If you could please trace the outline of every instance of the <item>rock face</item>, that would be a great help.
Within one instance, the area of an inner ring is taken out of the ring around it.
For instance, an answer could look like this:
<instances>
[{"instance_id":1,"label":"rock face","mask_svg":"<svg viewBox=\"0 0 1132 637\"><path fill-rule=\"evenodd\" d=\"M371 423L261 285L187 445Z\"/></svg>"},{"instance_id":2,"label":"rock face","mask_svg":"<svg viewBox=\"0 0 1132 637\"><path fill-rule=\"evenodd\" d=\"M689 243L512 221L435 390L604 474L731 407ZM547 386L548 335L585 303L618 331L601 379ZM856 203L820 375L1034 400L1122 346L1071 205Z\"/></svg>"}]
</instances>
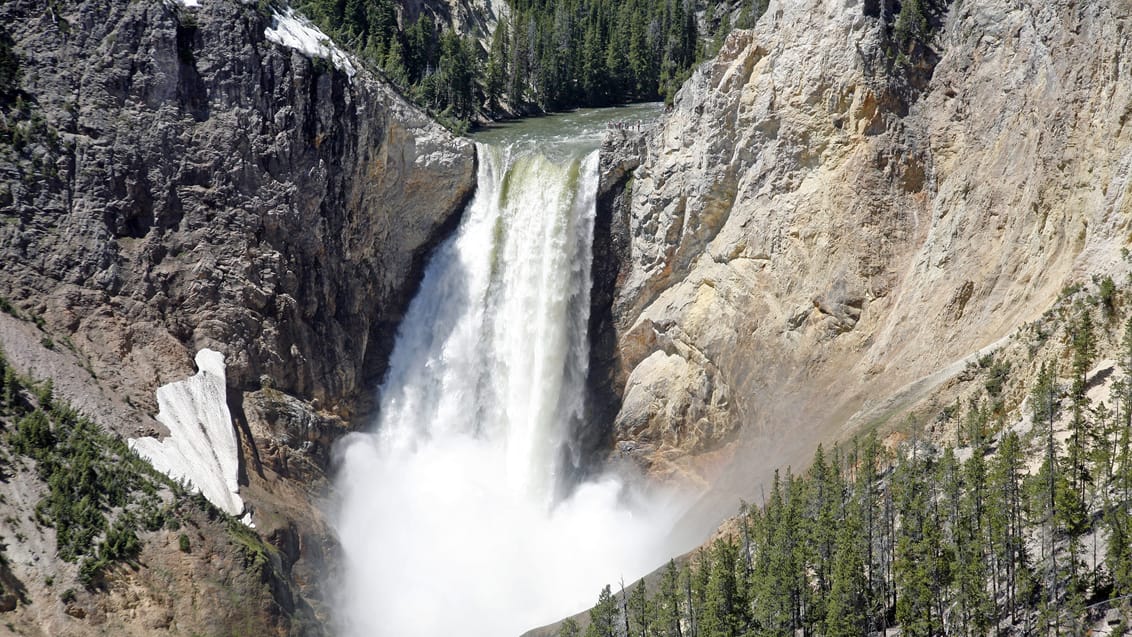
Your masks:
<instances>
[{"instance_id":1,"label":"rock face","mask_svg":"<svg viewBox=\"0 0 1132 637\"><path fill-rule=\"evenodd\" d=\"M208 347L225 355L228 405L238 432L240 496L253 512L259 533L277 549L278 567L312 602L333 543L317 509L332 441L366 410L430 248L453 227L475 184L474 146L445 132L378 78L325 41L303 41L305 26L284 10L229 0L52 3L15 0L0 5L0 46L10 47L19 63L16 87L0 86L0 305L0 347L21 372L56 380L56 394L125 437L165 436L154 397L157 387L193 375L193 353ZM249 617L270 617L271 627L246 621L252 634L301 633L316 627L288 625L287 609L301 604L272 582L273 596L247 602L273 604L271 612L248 609ZM183 572L173 559L161 595L188 596L183 587L208 576L207 559ZM99 620L102 625L130 624L128 604ZM168 620L186 635L194 630L194 618L176 614ZM71 623L68 635L98 630L93 624ZM41 574L12 569L24 582ZM216 572L218 586L234 575Z\"/></svg>"},{"instance_id":2,"label":"rock face","mask_svg":"<svg viewBox=\"0 0 1132 637\"><path fill-rule=\"evenodd\" d=\"M511 9L505 0L399 0L400 22L403 27L413 23L423 14L430 15L443 24L449 25L462 35L475 37L486 48L490 46L490 40L496 25L500 19L507 19Z\"/></svg>"},{"instance_id":3,"label":"rock face","mask_svg":"<svg viewBox=\"0 0 1132 637\"><path fill-rule=\"evenodd\" d=\"M307 58L263 38L272 20L239 3L217 1L190 8L153 2L119 4L76 3L55 14L32 3L6 2L2 13L21 59L26 100L49 134L4 157L0 251L6 266L0 277L0 294L46 321L49 329L67 333L105 385L118 387L151 413L155 386L192 372L192 352L210 345L227 355L230 387L258 390L263 376L274 387L348 416L353 398L380 374L400 312L411 292L414 269L471 192L474 179L473 146L450 136L367 72L351 77L325 60Z\"/></svg>"},{"instance_id":4,"label":"rock face","mask_svg":"<svg viewBox=\"0 0 1132 637\"><path fill-rule=\"evenodd\" d=\"M879 2L773 1L755 29L731 34L717 58L698 69L648 143L630 180L605 176L615 201L610 242L628 245L615 267L606 373L623 400L613 422L617 453L631 455L656 475L698 481L715 479L729 466L723 489L748 490L777 466L805 464L817 442L846 436L860 426L880 423L919 400L961 368L948 365L1000 339L1047 310L1065 284L1098 273L1122 277L1131 206L1132 130L1125 126L1132 98L1128 20L1132 10L1126 2L1016 2L973 0L935 8L930 46L901 56L891 54L893 17Z\"/></svg>"}]
</instances>

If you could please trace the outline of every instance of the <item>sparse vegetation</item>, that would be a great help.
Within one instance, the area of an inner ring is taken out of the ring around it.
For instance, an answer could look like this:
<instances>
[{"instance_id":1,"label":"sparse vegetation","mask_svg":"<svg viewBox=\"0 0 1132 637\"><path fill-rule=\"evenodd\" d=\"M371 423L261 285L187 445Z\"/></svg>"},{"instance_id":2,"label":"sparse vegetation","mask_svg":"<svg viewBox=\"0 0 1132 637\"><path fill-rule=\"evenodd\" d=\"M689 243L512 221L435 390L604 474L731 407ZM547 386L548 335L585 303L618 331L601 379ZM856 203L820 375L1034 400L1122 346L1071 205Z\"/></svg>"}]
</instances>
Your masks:
<instances>
[{"instance_id":1,"label":"sparse vegetation","mask_svg":"<svg viewBox=\"0 0 1132 637\"><path fill-rule=\"evenodd\" d=\"M272 561L271 554L275 549L262 541L256 532L234 518L230 518L228 522L228 532L229 536L242 552L244 561L244 567L254 572L264 572L269 569Z\"/></svg>"},{"instance_id":2,"label":"sparse vegetation","mask_svg":"<svg viewBox=\"0 0 1132 637\"><path fill-rule=\"evenodd\" d=\"M6 435L8 445L14 452L35 461L35 471L47 488L46 494L36 506L33 519L36 525L54 527L59 559L71 562L80 561L80 582L92 587L105 567L115 562L129 562L136 558L142 546L136 532L140 529L153 530L163 527L171 508L158 495L159 489L171 489L176 487L130 451L122 440L110 435L55 397L51 380L36 384L19 377L0 355L0 365L3 369L3 405L0 409L0 422L13 423Z\"/></svg>"},{"instance_id":3,"label":"sparse vegetation","mask_svg":"<svg viewBox=\"0 0 1132 637\"><path fill-rule=\"evenodd\" d=\"M17 308L6 298L0 296L0 311L16 318L21 318L21 315Z\"/></svg>"}]
</instances>

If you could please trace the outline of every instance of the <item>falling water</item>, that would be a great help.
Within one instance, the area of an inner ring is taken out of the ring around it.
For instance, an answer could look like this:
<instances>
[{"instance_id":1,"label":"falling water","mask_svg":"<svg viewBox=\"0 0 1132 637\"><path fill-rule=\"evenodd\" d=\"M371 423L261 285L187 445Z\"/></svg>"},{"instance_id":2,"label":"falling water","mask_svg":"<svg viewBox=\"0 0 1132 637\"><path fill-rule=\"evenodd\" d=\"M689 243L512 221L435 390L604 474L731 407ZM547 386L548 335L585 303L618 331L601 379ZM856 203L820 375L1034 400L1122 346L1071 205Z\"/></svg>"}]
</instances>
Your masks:
<instances>
[{"instance_id":1,"label":"falling water","mask_svg":"<svg viewBox=\"0 0 1132 637\"><path fill-rule=\"evenodd\" d=\"M620 476L609 474L579 485L567 484L571 425L582 417L587 359L591 251L597 177L596 126L584 132L570 131L556 144L544 137L479 144L478 190L455 235L437 249L401 327L381 393L379 421L372 434L353 435L342 443L337 484L342 497L335 525L342 543L345 573L340 610L342 633L350 637L515 636L524 630L577 611L591 603L602 585L641 575L666 557L662 542L675 514L652 498L635 495Z\"/></svg>"}]
</instances>

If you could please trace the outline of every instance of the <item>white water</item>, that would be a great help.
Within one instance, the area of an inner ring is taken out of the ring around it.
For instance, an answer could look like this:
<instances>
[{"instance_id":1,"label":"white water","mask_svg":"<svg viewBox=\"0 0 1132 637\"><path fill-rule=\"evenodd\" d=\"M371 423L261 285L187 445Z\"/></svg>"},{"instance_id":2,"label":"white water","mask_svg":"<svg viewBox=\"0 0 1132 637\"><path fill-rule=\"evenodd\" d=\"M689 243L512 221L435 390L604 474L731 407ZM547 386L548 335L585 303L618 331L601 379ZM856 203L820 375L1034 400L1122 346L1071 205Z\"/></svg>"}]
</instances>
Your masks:
<instances>
[{"instance_id":1,"label":"white water","mask_svg":"<svg viewBox=\"0 0 1132 637\"><path fill-rule=\"evenodd\" d=\"M591 249L597 169L596 152L552 161L528 149L480 145L479 189L456 234L438 248L400 330L381 397L380 418L374 433L349 436L340 448L338 484L341 500L335 523L344 550L344 575L338 611L344 637L511 637L592 605L601 586L639 577L669 556L664 539L679 511L633 492L619 476L606 475L581 485L568 485L570 428L581 416L586 368Z\"/></svg>"}]
</instances>

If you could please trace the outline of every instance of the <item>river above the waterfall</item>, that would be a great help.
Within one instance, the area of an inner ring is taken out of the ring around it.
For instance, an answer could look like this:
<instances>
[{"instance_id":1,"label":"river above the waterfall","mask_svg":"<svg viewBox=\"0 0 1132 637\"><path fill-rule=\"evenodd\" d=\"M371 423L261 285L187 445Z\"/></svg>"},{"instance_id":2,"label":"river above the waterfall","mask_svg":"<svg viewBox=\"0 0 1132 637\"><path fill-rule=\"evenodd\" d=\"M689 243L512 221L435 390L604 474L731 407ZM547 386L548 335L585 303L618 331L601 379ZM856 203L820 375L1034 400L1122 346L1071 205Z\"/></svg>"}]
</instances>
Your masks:
<instances>
[{"instance_id":1,"label":"river above the waterfall","mask_svg":"<svg viewBox=\"0 0 1132 637\"><path fill-rule=\"evenodd\" d=\"M654 123L663 110L663 103L644 103L610 108L580 109L566 113L495 123L468 136L478 143L496 146L536 146L551 160L559 161L569 157L583 155L598 148L606 131L620 126L627 131L643 130Z\"/></svg>"}]
</instances>

